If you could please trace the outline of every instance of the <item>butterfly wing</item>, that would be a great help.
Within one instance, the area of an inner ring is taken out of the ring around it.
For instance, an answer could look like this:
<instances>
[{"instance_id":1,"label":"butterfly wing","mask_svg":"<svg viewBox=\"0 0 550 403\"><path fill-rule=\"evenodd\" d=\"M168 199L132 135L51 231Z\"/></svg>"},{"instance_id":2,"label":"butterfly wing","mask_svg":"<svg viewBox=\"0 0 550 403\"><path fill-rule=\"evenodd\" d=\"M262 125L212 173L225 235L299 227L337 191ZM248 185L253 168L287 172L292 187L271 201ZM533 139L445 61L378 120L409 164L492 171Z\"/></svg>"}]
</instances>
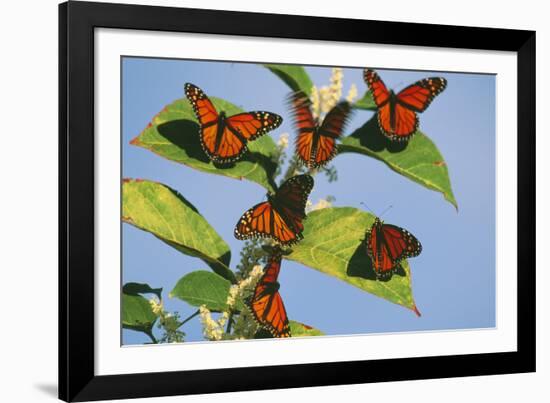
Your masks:
<instances>
[{"instance_id":1,"label":"butterfly wing","mask_svg":"<svg viewBox=\"0 0 550 403\"><path fill-rule=\"evenodd\" d=\"M390 93L384 83L379 76L374 70L370 69L365 69L363 73L364 80L368 87L378 108L380 108L387 104L390 98Z\"/></svg>"},{"instance_id":2,"label":"butterfly wing","mask_svg":"<svg viewBox=\"0 0 550 403\"><path fill-rule=\"evenodd\" d=\"M367 251L372 260L374 269L378 276L383 277L392 273L398 266L401 260L408 257L418 256L422 252L422 247L418 239L406 230L397 226L389 224L384 224L378 219L376 219L366 240L367 247Z\"/></svg>"},{"instance_id":3,"label":"butterfly wing","mask_svg":"<svg viewBox=\"0 0 550 403\"><path fill-rule=\"evenodd\" d=\"M421 80L405 88L395 96L395 102L389 102L384 112L379 111L379 122L382 129L388 137L393 140L406 140L417 131L419 123L417 113L425 110L437 95L443 91L446 87L447 81L443 78L432 77Z\"/></svg>"},{"instance_id":4,"label":"butterfly wing","mask_svg":"<svg viewBox=\"0 0 550 403\"><path fill-rule=\"evenodd\" d=\"M247 150L247 142L254 140L271 130L276 128L282 123L282 118L278 115L273 113L260 111L253 111L230 116L224 120L224 126L220 141L216 152L212 157L213 160L221 164L237 161Z\"/></svg>"},{"instance_id":5,"label":"butterfly wing","mask_svg":"<svg viewBox=\"0 0 550 403\"><path fill-rule=\"evenodd\" d=\"M277 279L280 271L281 263L281 255L276 255L271 257L267 265L264 269L264 273L256 286L252 297L249 303L249 307L252 312L255 319L260 325L270 331L273 336L278 338L291 336L288 318L282 298L278 292L279 286Z\"/></svg>"},{"instance_id":6,"label":"butterfly wing","mask_svg":"<svg viewBox=\"0 0 550 403\"><path fill-rule=\"evenodd\" d=\"M316 122L311 111L311 102L308 96L301 91L293 93L290 97L290 102L292 110L293 122L295 127L298 132L295 143L297 156L304 165L310 167L314 158L314 152L313 148L314 142L314 138L316 134L317 126Z\"/></svg>"},{"instance_id":7,"label":"butterfly wing","mask_svg":"<svg viewBox=\"0 0 550 403\"><path fill-rule=\"evenodd\" d=\"M281 215L274 209L269 201L258 204L245 212L239 220L234 230L234 234L237 239L242 240L253 238L264 238L268 237L274 239L283 245L291 245L301 239L301 235L288 225Z\"/></svg>"},{"instance_id":8,"label":"butterfly wing","mask_svg":"<svg viewBox=\"0 0 550 403\"><path fill-rule=\"evenodd\" d=\"M239 220L235 228L234 233L235 237L240 240L261 237L268 237L274 239L282 245L291 245L302 239L303 226L302 221L305 216L305 206L310 192L313 186L313 180L311 176L307 175L300 175L288 179L268 201L260 203L245 212Z\"/></svg>"},{"instance_id":9,"label":"butterfly wing","mask_svg":"<svg viewBox=\"0 0 550 403\"><path fill-rule=\"evenodd\" d=\"M437 77L431 77L419 81L407 87L397 94L396 99L397 99L397 103L403 105L403 106L416 112L422 112L426 110L435 97L443 91L447 87L447 82L445 78Z\"/></svg>"},{"instance_id":10,"label":"butterfly wing","mask_svg":"<svg viewBox=\"0 0 550 403\"><path fill-rule=\"evenodd\" d=\"M417 131L419 123L417 114L413 110L409 109L398 103L389 102L378 111L378 118L379 126L385 136L394 141L406 141Z\"/></svg>"},{"instance_id":11,"label":"butterfly wing","mask_svg":"<svg viewBox=\"0 0 550 403\"><path fill-rule=\"evenodd\" d=\"M224 120L224 127L218 147L217 152L212 159L220 163L228 163L236 161L247 151L247 142L252 141L271 130L276 128L282 123L282 118L278 115L273 113L260 111L253 111L230 116Z\"/></svg>"},{"instance_id":12,"label":"butterfly wing","mask_svg":"<svg viewBox=\"0 0 550 403\"><path fill-rule=\"evenodd\" d=\"M203 91L198 87L190 83L185 83L185 93L192 106L200 127L200 139L202 148L211 159L216 156L216 139L218 131L219 116L215 107Z\"/></svg>"},{"instance_id":13,"label":"butterfly wing","mask_svg":"<svg viewBox=\"0 0 550 403\"><path fill-rule=\"evenodd\" d=\"M296 233L298 238L301 239L301 233L304 229L302 222L306 215L305 208L308 198L314 184L313 178L307 174L295 176L284 182L276 193L273 199L277 210L283 217L288 226L292 228Z\"/></svg>"},{"instance_id":14,"label":"butterfly wing","mask_svg":"<svg viewBox=\"0 0 550 403\"><path fill-rule=\"evenodd\" d=\"M213 146L215 150L212 154L209 155L212 161L221 164L225 164L237 161L247 150L246 140L237 132L233 130L226 124L227 120L223 120L223 124L224 126L218 143L217 132L213 137L212 135L208 136L206 134L209 129L203 130L203 141L208 145L209 149Z\"/></svg>"},{"instance_id":15,"label":"butterfly wing","mask_svg":"<svg viewBox=\"0 0 550 403\"><path fill-rule=\"evenodd\" d=\"M253 111L230 116L223 121L224 126L220 141L216 152L211 158L218 163L228 163L236 161L247 151L247 142L252 141L272 130L278 127L282 123L282 118L278 115L273 113L261 111Z\"/></svg>"},{"instance_id":16,"label":"butterfly wing","mask_svg":"<svg viewBox=\"0 0 550 403\"><path fill-rule=\"evenodd\" d=\"M397 261L407 258L417 256L422 252L422 247L417 238L408 231L400 227L389 224L382 224L382 230L383 236L392 260Z\"/></svg>"},{"instance_id":17,"label":"butterfly wing","mask_svg":"<svg viewBox=\"0 0 550 403\"><path fill-rule=\"evenodd\" d=\"M367 252L372 262L375 272L378 277L385 277L393 272L395 265L390 256L386 247L383 243L383 234L382 234L379 226L375 222L366 238Z\"/></svg>"},{"instance_id":18,"label":"butterfly wing","mask_svg":"<svg viewBox=\"0 0 550 403\"><path fill-rule=\"evenodd\" d=\"M321 126L319 129L319 137L316 146L312 163L313 167L320 167L326 165L337 154L336 143L336 139L341 136L347 123L351 117L352 108L349 103L344 101L339 103L331 109L325 117Z\"/></svg>"},{"instance_id":19,"label":"butterfly wing","mask_svg":"<svg viewBox=\"0 0 550 403\"><path fill-rule=\"evenodd\" d=\"M253 111L230 116L226 120L226 124L232 131L236 131L247 141L252 141L272 130L276 129L282 122L281 116L270 112L260 111Z\"/></svg>"}]
</instances>

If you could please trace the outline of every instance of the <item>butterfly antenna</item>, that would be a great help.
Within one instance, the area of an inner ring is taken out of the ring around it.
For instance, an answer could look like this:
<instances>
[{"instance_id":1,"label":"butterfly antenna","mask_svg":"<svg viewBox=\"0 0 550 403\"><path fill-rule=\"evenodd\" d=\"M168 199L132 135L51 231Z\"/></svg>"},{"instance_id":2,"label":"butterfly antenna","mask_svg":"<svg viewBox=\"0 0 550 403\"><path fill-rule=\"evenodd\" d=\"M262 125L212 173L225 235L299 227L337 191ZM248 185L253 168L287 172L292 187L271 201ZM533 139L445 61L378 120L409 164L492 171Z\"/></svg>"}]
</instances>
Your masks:
<instances>
[{"instance_id":1,"label":"butterfly antenna","mask_svg":"<svg viewBox=\"0 0 550 403\"><path fill-rule=\"evenodd\" d=\"M364 202L360 202L361 205L364 205L367 209L368 210L374 215L376 216L376 215L372 209L365 203Z\"/></svg>"},{"instance_id":2,"label":"butterfly antenna","mask_svg":"<svg viewBox=\"0 0 550 403\"><path fill-rule=\"evenodd\" d=\"M380 215L379 217L381 218L381 217L393 207L393 205L389 205Z\"/></svg>"}]
</instances>

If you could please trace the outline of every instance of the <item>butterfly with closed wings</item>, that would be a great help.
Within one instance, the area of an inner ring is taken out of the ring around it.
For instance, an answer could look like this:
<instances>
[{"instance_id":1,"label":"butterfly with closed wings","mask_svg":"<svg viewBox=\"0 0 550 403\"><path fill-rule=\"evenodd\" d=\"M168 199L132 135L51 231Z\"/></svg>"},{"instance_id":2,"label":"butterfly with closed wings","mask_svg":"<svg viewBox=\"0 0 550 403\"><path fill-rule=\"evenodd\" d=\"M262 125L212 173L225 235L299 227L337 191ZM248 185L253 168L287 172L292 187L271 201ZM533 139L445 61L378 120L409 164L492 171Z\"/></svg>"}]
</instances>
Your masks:
<instances>
[{"instance_id":1,"label":"butterfly with closed wings","mask_svg":"<svg viewBox=\"0 0 550 403\"><path fill-rule=\"evenodd\" d=\"M295 143L297 156L304 165L309 168L317 168L325 166L329 161L333 159L337 152L336 141L342 134L347 123L351 116L352 109L350 104L346 101L341 102L334 106L326 115L321 124L313 115L311 108L312 103L308 96L300 90L290 95L289 100L293 115L294 124L298 132Z\"/></svg>"},{"instance_id":2,"label":"butterfly with closed wings","mask_svg":"<svg viewBox=\"0 0 550 403\"><path fill-rule=\"evenodd\" d=\"M371 69L364 69L364 79L370 90L377 108L378 120L380 129L385 136L393 141L406 141L417 131L419 124L417 113L424 112L436 96L442 92L447 86L447 82L445 78L439 77L426 78L416 82L396 94L392 90L388 90L386 86L377 73Z\"/></svg>"},{"instance_id":3,"label":"butterfly with closed wings","mask_svg":"<svg viewBox=\"0 0 550 403\"><path fill-rule=\"evenodd\" d=\"M422 247L418 239L407 230L391 224L386 224L376 217L371 228L366 234L365 242L368 255L371 259L377 278L382 279L388 279L396 271L400 268L400 262L406 258L418 256L422 252Z\"/></svg>"},{"instance_id":4,"label":"butterfly with closed wings","mask_svg":"<svg viewBox=\"0 0 550 403\"><path fill-rule=\"evenodd\" d=\"M291 337L289 322L283 301L279 291L280 285L277 280L281 267L281 263L282 257L280 252L276 252L270 256L267 264L264 269L264 273L256 285L252 297L246 302L258 324L262 327L270 332L276 338Z\"/></svg>"},{"instance_id":5,"label":"butterfly with closed wings","mask_svg":"<svg viewBox=\"0 0 550 403\"><path fill-rule=\"evenodd\" d=\"M233 233L237 239L242 240L251 238L266 237L273 239L282 245L291 245L302 239L302 232L304 228L302 221L306 217L305 208L308 197L314 185L313 179L310 175L302 174L291 178L284 182L274 194L267 194L267 201L257 204L245 212L239 220Z\"/></svg>"},{"instance_id":6,"label":"butterfly with closed wings","mask_svg":"<svg viewBox=\"0 0 550 403\"><path fill-rule=\"evenodd\" d=\"M283 119L278 115L270 112L260 111L245 112L227 117L224 111L218 112L212 102L200 88L187 82L185 88L186 95L192 106L200 127L200 142L204 151L213 162L220 164L225 164L238 161L247 150L247 143L254 140L281 125Z\"/></svg>"}]
</instances>

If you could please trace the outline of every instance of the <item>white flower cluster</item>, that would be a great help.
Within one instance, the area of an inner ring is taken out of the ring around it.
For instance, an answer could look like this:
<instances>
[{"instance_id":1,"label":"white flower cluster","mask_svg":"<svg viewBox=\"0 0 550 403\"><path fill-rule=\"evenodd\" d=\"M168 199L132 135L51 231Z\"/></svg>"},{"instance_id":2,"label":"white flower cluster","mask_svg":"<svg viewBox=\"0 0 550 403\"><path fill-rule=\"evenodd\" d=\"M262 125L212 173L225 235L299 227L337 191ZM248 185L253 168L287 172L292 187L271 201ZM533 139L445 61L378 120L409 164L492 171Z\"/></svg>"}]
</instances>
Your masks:
<instances>
[{"instance_id":1,"label":"white flower cluster","mask_svg":"<svg viewBox=\"0 0 550 403\"><path fill-rule=\"evenodd\" d=\"M288 148L289 142L289 134L287 133L282 133L279 137L277 144L280 148L284 149Z\"/></svg>"},{"instance_id":2,"label":"white flower cluster","mask_svg":"<svg viewBox=\"0 0 550 403\"><path fill-rule=\"evenodd\" d=\"M149 303L153 312L155 315L160 316L164 311L163 303L160 301L155 297L154 297L149 300Z\"/></svg>"},{"instance_id":3,"label":"white flower cluster","mask_svg":"<svg viewBox=\"0 0 550 403\"><path fill-rule=\"evenodd\" d=\"M338 102L341 97L342 93L342 88L343 72L341 68L332 68L332 74L330 80L330 85L321 87L318 91L311 91L316 93L315 97L319 98L317 103L312 99L312 104L318 103L318 107L315 108L317 113L316 117L320 117L319 110L321 114L322 113L328 113Z\"/></svg>"},{"instance_id":4,"label":"white flower cluster","mask_svg":"<svg viewBox=\"0 0 550 403\"><path fill-rule=\"evenodd\" d=\"M343 82L343 72L342 68L334 68L333 67L329 85L318 88L316 86L312 86L310 99L312 104L311 108L314 118L320 119L322 114L328 113L339 101L342 96ZM356 85L352 84L348 92L346 99L348 102L352 103L357 96L358 91Z\"/></svg>"},{"instance_id":5,"label":"white flower cluster","mask_svg":"<svg viewBox=\"0 0 550 403\"><path fill-rule=\"evenodd\" d=\"M319 119L321 112L320 98L319 91L315 85L314 85L311 90L311 94L310 98L311 102L311 111L314 118L315 119Z\"/></svg>"},{"instance_id":6,"label":"white flower cluster","mask_svg":"<svg viewBox=\"0 0 550 403\"><path fill-rule=\"evenodd\" d=\"M224 331L223 328L223 323L220 327L220 323L212 318L210 310L203 304L199 309L200 314L200 318L203 328L203 333L206 338L210 340L221 340Z\"/></svg>"},{"instance_id":7,"label":"white flower cluster","mask_svg":"<svg viewBox=\"0 0 550 403\"><path fill-rule=\"evenodd\" d=\"M355 84L353 82L348 92L348 94L346 98L346 101L350 103L350 104L353 103L358 94L358 90Z\"/></svg>"},{"instance_id":8,"label":"white flower cluster","mask_svg":"<svg viewBox=\"0 0 550 403\"><path fill-rule=\"evenodd\" d=\"M314 206L312 202L308 200L306 203L306 213L313 211L322 209L327 208L332 206L332 204L329 200L323 199L319 199L319 200Z\"/></svg>"},{"instance_id":9,"label":"white flower cluster","mask_svg":"<svg viewBox=\"0 0 550 403\"><path fill-rule=\"evenodd\" d=\"M229 319L230 313L235 305L238 298L242 297L245 292L256 285L263 272L262 266L256 265L252 270L249 276L238 283L230 287L226 303L226 308L217 320L214 319L209 309L203 304L199 309L201 322L203 326L203 335L209 340L221 340L226 336L224 328Z\"/></svg>"}]
</instances>

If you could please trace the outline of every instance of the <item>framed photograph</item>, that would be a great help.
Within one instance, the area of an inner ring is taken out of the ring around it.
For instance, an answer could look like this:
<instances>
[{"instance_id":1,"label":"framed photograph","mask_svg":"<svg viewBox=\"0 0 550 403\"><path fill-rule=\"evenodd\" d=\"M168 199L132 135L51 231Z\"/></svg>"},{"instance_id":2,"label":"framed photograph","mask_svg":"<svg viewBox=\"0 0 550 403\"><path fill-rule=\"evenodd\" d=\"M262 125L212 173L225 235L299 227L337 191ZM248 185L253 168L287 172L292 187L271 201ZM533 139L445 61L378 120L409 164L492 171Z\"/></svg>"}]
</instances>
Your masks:
<instances>
[{"instance_id":1,"label":"framed photograph","mask_svg":"<svg viewBox=\"0 0 550 403\"><path fill-rule=\"evenodd\" d=\"M76 2L60 4L60 140L59 397L66 402L527 372L535 371L535 32L526 31L99 3Z\"/></svg>"}]
</instances>

